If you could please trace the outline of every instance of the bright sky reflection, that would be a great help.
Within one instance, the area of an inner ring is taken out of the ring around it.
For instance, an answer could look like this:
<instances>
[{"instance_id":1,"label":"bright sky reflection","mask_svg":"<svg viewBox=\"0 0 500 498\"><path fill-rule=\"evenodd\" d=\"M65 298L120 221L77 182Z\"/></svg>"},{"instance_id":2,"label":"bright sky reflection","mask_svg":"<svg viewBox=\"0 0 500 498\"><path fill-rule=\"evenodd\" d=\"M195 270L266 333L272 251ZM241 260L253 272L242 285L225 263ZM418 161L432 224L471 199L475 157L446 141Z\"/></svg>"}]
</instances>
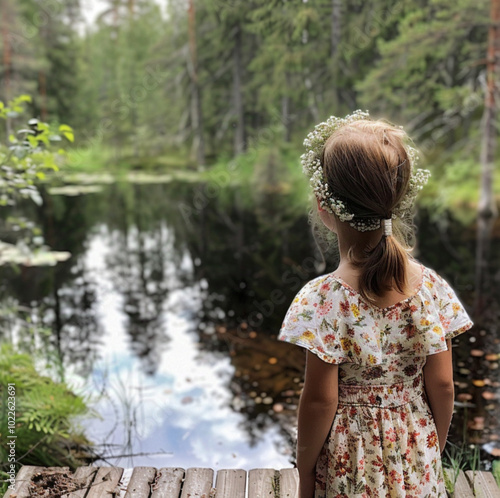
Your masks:
<instances>
[{"instance_id":1,"label":"bright sky reflection","mask_svg":"<svg viewBox=\"0 0 500 498\"><path fill-rule=\"evenodd\" d=\"M236 412L229 406L233 396L228 387L228 383L234 370L228 357L222 353L203 351L200 347L189 316L198 311L204 293L199 283L166 293L161 323L171 339L160 354L159 368L153 377L142 373L140 361L134 356L126 330L127 317L123 311L122 295L114 289L106 259L117 246L111 243L113 236L103 227L90 239L85 260L87 271L96 284L97 319L103 332L98 349L100 360L94 365L92 380L85 383L75 375L71 380L83 387L86 392L96 395L105 387L107 395L94 405L103 420L93 419L85 422L87 433L91 440L117 446L108 450L106 454L161 453L148 455L107 459L107 463L127 467L145 465L159 467L163 466L227 468L292 467L286 454L286 445L276 427L264 433L257 444L251 447L248 434L242 426L246 416ZM177 285L172 267L166 262L169 286L175 289ZM189 269L190 259L182 258L183 270ZM135 240L134 229L129 231L129 241ZM126 447L127 438L131 444ZM130 427L128 436L126 426Z\"/></svg>"}]
</instances>

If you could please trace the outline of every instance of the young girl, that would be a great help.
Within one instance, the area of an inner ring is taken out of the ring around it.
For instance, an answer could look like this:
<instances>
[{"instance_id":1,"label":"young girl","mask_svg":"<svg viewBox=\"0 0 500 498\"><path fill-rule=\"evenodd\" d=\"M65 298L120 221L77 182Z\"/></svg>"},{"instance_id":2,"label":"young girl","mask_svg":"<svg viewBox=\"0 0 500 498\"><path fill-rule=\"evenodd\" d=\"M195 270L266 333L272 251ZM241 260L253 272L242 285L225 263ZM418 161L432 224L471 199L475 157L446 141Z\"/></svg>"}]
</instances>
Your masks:
<instances>
[{"instance_id":1,"label":"young girl","mask_svg":"<svg viewBox=\"0 0 500 498\"><path fill-rule=\"evenodd\" d=\"M316 127L304 142L307 152L301 159L314 191L321 220L337 236L341 262L334 272L314 278L301 289L288 310L278 338L306 348L305 380L298 411L297 465L300 479L300 498L404 497L409 498L446 498L441 458L453 412L454 390L452 375L451 339L471 327L472 323L453 290L436 272L420 264L409 255L408 239L412 205L416 195L428 178L429 171L414 169L417 156L402 129L383 122L370 120L368 113L357 111L344 119L332 118Z\"/></svg>"}]
</instances>

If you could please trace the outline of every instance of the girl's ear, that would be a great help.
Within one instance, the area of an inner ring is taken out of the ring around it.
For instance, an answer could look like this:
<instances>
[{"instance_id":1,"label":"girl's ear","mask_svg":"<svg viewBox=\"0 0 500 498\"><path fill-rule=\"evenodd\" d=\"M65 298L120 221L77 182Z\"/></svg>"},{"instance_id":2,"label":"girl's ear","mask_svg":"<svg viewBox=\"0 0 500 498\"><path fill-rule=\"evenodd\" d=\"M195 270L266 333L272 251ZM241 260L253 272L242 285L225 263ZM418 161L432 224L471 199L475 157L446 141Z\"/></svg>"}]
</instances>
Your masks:
<instances>
[{"instance_id":1,"label":"girl's ear","mask_svg":"<svg viewBox=\"0 0 500 498\"><path fill-rule=\"evenodd\" d=\"M317 202L317 205L318 211L324 211L326 210L322 208L320 202L318 198L316 198Z\"/></svg>"},{"instance_id":2,"label":"girl's ear","mask_svg":"<svg viewBox=\"0 0 500 498\"><path fill-rule=\"evenodd\" d=\"M335 214L328 211L322 207L318 198L316 198L319 217L327 228L337 234L336 227L337 219Z\"/></svg>"}]
</instances>

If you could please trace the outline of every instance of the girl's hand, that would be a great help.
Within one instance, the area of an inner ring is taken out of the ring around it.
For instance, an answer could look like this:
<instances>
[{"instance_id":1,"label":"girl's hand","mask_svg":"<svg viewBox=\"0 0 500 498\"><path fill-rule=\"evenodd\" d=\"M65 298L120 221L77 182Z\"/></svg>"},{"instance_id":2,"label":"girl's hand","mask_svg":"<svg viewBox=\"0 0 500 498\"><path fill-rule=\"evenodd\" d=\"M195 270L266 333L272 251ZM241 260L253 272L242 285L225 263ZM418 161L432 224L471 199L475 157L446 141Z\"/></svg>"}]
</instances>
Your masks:
<instances>
[{"instance_id":1,"label":"girl's hand","mask_svg":"<svg viewBox=\"0 0 500 498\"><path fill-rule=\"evenodd\" d=\"M299 477L299 494L298 498L314 498L315 486L315 471L307 474L301 474Z\"/></svg>"},{"instance_id":2,"label":"girl's hand","mask_svg":"<svg viewBox=\"0 0 500 498\"><path fill-rule=\"evenodd\" d=\"M452 357L451 341L449 338L446 342L448 350L427 357L426 363L423 369L425 391L427 396L427 400L433 416L437 432L440 452L442 453L446 444L447 436L453 414L454 400L454 391Z\"/></svg>"}]
</instances>

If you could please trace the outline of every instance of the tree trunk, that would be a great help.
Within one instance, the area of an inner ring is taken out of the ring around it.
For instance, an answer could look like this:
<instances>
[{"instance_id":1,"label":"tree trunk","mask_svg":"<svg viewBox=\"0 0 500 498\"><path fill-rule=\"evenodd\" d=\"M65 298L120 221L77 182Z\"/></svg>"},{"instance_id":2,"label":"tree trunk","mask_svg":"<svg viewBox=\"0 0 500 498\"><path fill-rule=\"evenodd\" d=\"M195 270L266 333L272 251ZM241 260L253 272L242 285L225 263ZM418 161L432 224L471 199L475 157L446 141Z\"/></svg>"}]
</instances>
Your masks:
<instances>
[{"instance_id":1,"label":"tree trunk","mask_svg":"<svg viewBox=\"0 0 500 498\"><path fill-rule=\"evenodd\" d=\"M205 148L203 134L203 121L201 99L201 93L198 78L196 46L195 17L195 10L193 0L188 0L189 4L188 11L188 20L189 42L191 69L190 73L191 79L191 117L193 129L195 134L193 144L193 146L196 150L196 157L199 170L205 166Z\"/></svg>"},{"instance_id":2,"label":"tree trunk","mask_svg":"<svg viewBox=\"0 0 500 498\"><path fill-rule=\"evenodd\" d=\"M310 78L306 76L304 83L308 93L307 99L308 101L308 108L315 122L319 122L319 116L320 114L318 105L316 95L313 88L313 84Z\"/></svg>"},{"instance_id":3,"label":"tree trunk","mask_svg":"<svg viewBox=\"0 0 500 498\"><path fill-rule=\"evenodd\" d=\"M330 54L332 59L336 58L341 37L341 0L332 0L331 25L331 41Z\"/></svg>"},{"instance_id":4,"label":"tree trunk","mask_svg":"<svg viewBox=\"0 0 500 498\"><path fill-rule=\"evenodd\" d=\"M3 56L2 61L4 69L3 87L4 89L2 96L6 105L11 98L10 91L11 63L11 49L9 33L9 9L8 0L0 0L2 9L1 10L2 17L1 26L3 50ZM11 120L8 115L6 118L6 132L7 140L12 132L11 127Z\"/></svg>"},{"instance_id":5,"label":"tree trunk","mask_svg":"<svg viewBox=\"0 0 500 498\"><path fill-rule=\"evenodd\" d=\"M290 96L283 96L281 100L282 106L281 118L284 126L284 142L289 143L291 139L291 129L290 108L289 110L290 104Z\"/></svg>"},{"instance_id":6,"label":"tree trunk","mask_svg":"<svg viewBox=\"0 0 500 498\"><path fill-rule=\"evenodd\" d=\"M483 311L485 304L484 297L488 282L488 262L492 228L497 215L497 211L493 189L494 154L497 140L496 123L496 112L495 103L498 98L495 81L498 76L500 49L500 0L491 0L491 23L489 28L487 62L487 85L485 95L485 102L482 123L481 166L481 174L478 213L476 257L475 294L475 301L474 310L476 317Z\"/></svg>"},{"instance_id":7,"label":"tree trunk","mask_svg":"<svg viewBox=\"0 0 500 498\"><path fill-rule=\"evenodd\" d=\"M245 150L245 128L244 111L242 87L242 83L243 79L242 74L242 67L241 58L242 54L241 27L239 23L238 23L235 28L233 55L233 95L236 118L236 126L234 138L234 154L237 155L241 153Z\"/></svg>"},{"instance_id":8,"label":"tree trunk","mask_svg":"<svg viewBox=\"0 0 500 498\"><path fill-rule=\"evenodd\" d=\"M39 89L40 101L40 115L41 121L46 122L48 117L47 104L47 95L46 76L43 69L38 72Z\"/></svg>"},{"instance_id":9,"label":"tree trunk","mask_svg":"<svg viewBox=\"0 0 500 498\"><path fill-rule=\"evenodd\" d=\"M333 86L333 94L335 101L333 102L334 108L339 108L340 102L342 102L339 87L339 80L337 76L339 73L339 46L341 38L341 25L342 19L341 4L341 0L332 0L331 11L331 44L330 48L331 64L332 69L331 73Z\"/></svg>"}]
</instances>

